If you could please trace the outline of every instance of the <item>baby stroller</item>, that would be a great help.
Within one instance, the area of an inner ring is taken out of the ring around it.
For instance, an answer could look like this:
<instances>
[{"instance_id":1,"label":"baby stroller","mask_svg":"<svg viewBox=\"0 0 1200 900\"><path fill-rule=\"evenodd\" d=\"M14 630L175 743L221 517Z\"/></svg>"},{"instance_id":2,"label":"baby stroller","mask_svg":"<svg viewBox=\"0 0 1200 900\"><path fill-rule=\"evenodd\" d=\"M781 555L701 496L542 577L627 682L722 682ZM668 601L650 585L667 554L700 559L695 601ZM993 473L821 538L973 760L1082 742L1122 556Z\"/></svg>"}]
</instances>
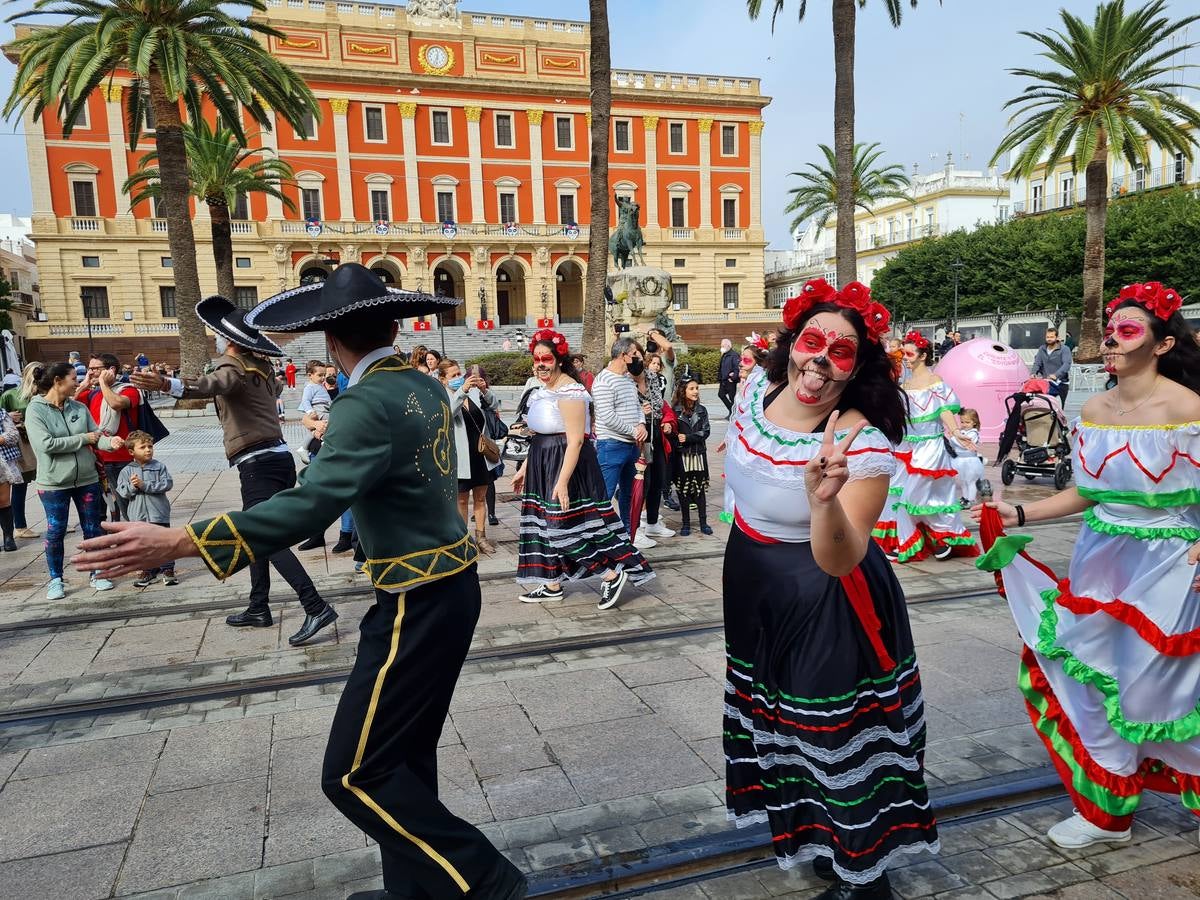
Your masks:
<instances>
[{"instance_id":1,"label":"baby stroller","mask_svg":"<svg viewBox=\"0 0 1200 900\"><path fill-rule=\"evenodd\" d=\"M1022 390L1005 399L1007 416L1005 428L1000 440L997 459L1003 484L1011 485L1018 473L1030 481L1040 477L1052 477L1055 488L1062 491L1072 479L1071 449L1066 419L1058 398L1041 389L1045 382L1032 381L1025 384ZM1009 456L1015 445L1018 456L1015 460Z\"/></svg>"}]
</instances>

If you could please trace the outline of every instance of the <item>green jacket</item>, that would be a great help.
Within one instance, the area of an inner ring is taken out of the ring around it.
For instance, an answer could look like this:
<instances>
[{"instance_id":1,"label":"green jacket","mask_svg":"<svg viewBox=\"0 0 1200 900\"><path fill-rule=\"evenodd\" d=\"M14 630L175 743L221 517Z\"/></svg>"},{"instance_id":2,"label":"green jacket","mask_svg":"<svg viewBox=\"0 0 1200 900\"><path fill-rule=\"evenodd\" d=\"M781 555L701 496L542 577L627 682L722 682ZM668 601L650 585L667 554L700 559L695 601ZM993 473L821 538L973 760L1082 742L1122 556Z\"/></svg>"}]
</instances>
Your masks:
<instances>
[{"instance_id":1,"label":"green jacket","mask_svg":"<svg viewBox=\"0 0 1200 900\"><path fill-rule=\"evenodd\" d=\"M58 490L91 485L99 480L96 463L97 458L87 439L88 433L97 431L98 427L87 407L82 403L68 399L61 410L40 395L32 398L25 411L24 425L37 460L37 486L44 490ZM100 437L100 443L107 449L111 447L112 438Z\"/></svg>"},{"instance_id":2,"label":"green jacket","mask_svg":"<svg viewBox=\"0 0 1200 900\"><path fill-rule=\"evenodd\" d=\"M458 511L453 425L447 394L439 382L403 364L393 355L371 365L358 383L338 395L331 407L322 449L302 475L300 484L246 510L191 523L186 529L209 569L222 580L252 562L309 537L351 508L367 561L367 571L375 587L398 592L457 573L476 562L477 550Z\"/></svg>"}]
</instances>

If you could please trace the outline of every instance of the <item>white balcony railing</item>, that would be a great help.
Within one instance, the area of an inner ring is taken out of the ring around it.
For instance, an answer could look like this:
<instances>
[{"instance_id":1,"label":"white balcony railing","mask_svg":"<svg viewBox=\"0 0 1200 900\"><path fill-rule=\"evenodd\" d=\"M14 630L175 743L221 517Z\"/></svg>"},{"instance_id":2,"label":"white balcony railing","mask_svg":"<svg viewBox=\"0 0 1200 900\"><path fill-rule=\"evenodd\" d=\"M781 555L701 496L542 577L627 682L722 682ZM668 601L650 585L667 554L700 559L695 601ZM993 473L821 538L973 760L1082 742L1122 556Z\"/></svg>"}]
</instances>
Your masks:
<instances>
[{"instance_id":1,"label":"white balcony railing","mask_svg":"<svg viewBox=\"0 0 1200 900\"><path fill-rule=\"evenodd\" d=\"M149 335L156 334L178 334L178 325L177 321L164 321L166 322L146 323L136 323L134 327L135 334Z\"/></svg>"},{"instance_id":2,"label":"white balcony railing","mask_svg":"<svg viewBox=\"0 0 1200 900\"><path fill-rule=\"evenodd\" d=\"M254 234L254 223L250 221L231 221L231 234Z\"/></svg>"},{"instance_id":3,"label":"white balcony railing","mask_svg":"<svg viewBox=\"0 0 1200 900\"><path fill-rule=\"evenodd\" d=\"M734 241L739 241L745 238L745 233L743 229L733 228L723 228L723 236L725 240Z\"/></svg>"},{"instance_id":4,"label":"white balcony railing","mask_svg":"<svg viewBox=\"0 0 1200 900\"><path fill-rule=\"evenodd\" d=\"M97 232L101 231L101 219L97 217L73 217L71 220L71 226L73 231L88 232Z\"/></svg>"},{"instance_id":5,"label":"white balcony railing","mask_svg":"<svg viewBox=\"0 0 1200 900\"><path fill-rule=\"evenodd\" d=\"M80 325L51 325L49 331L51 337L83 337L89 335L89 327L85 324ZM90 333L94 336L123 334L125 330L123 323L112 324L98 323L93 322L90 328Z\"/></svg>"},{"instance_id":6,"label":"white balcony railing","mask_svg":"<svg viewBox=\"0 0 1200 900\"><path fill-rule=\"evenodd\" d=\"M167 233L168 229L167 220L162 218L151 219L151 231L154 233Z\"/></svg>"},{"instance_id":7,"label":"white balcony railing","mask_svg":"<svg viewBox=\"0 0 1200 900\"><path fill-rule=\"evenodd\" d=\"M692 229L684 228L671 228L671 237L675 240L692 240L694 237L694 232Z\"/></svg>"}]
</instances>

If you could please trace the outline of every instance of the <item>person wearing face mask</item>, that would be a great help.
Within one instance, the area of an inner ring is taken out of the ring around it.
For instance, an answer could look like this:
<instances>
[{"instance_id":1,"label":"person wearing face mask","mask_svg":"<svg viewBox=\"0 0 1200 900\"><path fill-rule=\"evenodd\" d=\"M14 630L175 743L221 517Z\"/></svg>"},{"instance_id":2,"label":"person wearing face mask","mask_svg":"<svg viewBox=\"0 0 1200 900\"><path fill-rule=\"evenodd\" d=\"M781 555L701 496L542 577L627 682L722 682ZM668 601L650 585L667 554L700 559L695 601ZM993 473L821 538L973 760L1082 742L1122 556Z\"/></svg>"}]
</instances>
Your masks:
<instances>
[{"instance_id":1,"label":"person wearing face mask","mask_svg":"<svg viewBox=\"0 0 1200 900\"><path fill-rule=\"evenodd\" d=\"M454 814L440 801L436 749L481 608L476 548L459 513L451 409L446 389L392 355L399 319L449 312L461 301L387 287L366 266L344 262L326 281L294 288L264 301L247 315L247 324L273 332L325 331L331 360L350 375L347 389L334 402L323 446L296 488L278 493L255 508L194 522L182 530L137 523L110 525L106 537L83 544L76 567L95 559L109 575L152 567L170 559L200 556L212 573L222 578L305 537L314 522L329 523L350 506L367 557L366 570L375 589L374 602L362 617L354 666L341 693L322 767L322 788L332 804L379 845L384 889L355 892L346 900L380 900L384 897L460 898L464 900L519 900L527 895L527 878L477 829Z\"/></svg>"},{"instance_id":2,"label":"person wearing face mask","mask_svg":"<svg viewBox=\"0 0 1200 900\"><path fill-rule=\"evenodd\" d=\"M972 509L989 550L977 565L997 573L1023 642L1018 683L1033 724L1073 802L1074 813L1048 830L1050 841L1065 849L1130 842L1132 821L1146 790L1178 795L1187 812L1200 814L1200 713L1196 712L1200 689L1200 565L1200 356L1191 327L1181 314L1180 292L1157 282L1128 285L1108 304L1102 351L1105 370L1119 378L1115 387L1088 399L1073 426L1074 486L1027 506L995 501ZM1065 579L1035 558L1036 539L1002 531L1082 513L1083 518Z\"/></svg>"},{"instance_id":3,"label":"person wearing face mask","mask_svg":"<svg viewBox=\"0 0 1200 900\"><path fill-rule=\"evenodd\" d=\"M480 551L488 555L495 554L497 547L487 538L486 495L492 480L491 471L500 465L499 458L494 463L485 458L480 448L480 437L486 433L485 407L491 407L498 403L479 374L465 375L457 361L444 357L437 365L437 376L450 396L454 430L459 512L469 525L474 514L475 539Z\"/></svg>"},{"instance_id":4,"label":"person wearing face mask","mask_svg":"<svg viewBox=\"0 0 1200 900\"><path fill-rule=\"evenodd\" d=\"M644 371L644 349L634 338L625 335L616 339L612 345L609 364L596 375L592 387L597 456L603 474L607 498L616 496L621 520L630 534L632 490L640 444L647 440L648 434L645 424L645 414L634 379Z\"/></svg>"},{"instance_id":5,"label":"person wearing face mask","mask_svg":"<svg viewBox=\"0 0 1200 900\"><path fill-rule=\"evenodd\" d=\"M210 296L196 305L197 315L215 335L219 355L210 374L194 378L168 378L153 372L134 373L132 383L142 390L159 391L178 398L212 398L223 430L225 453L230 466L238 469L244 511L295 485L296 473L292 453L285 442L276 411L276 400L281 390L268 357L282 357L282 349L245 322L244 313L224 297ZM307 642L338 618L336 610L322 598L293 551L285 548L271 555L257 555L251 563L251 585L247 610L225 618L231 627L269 628L274 624L270 606L270 565L274 567L298 595L306 616L299 630L287 639L293 647Z\"/></svg>"},{"instance_id":6,"label":"person wearing face mask","mask_svg":"<svg viewBox=\"0 0 1200 900\"><path fill-rule=\"evenodd\" d=\"M908 411L908 432L896 451L897 466L892 479L892 495L882 517L875 527L874 536L893 562L906 563L932 557L942 561L953 555L978 556L976 539L963 523L954 458L944 439L950 439L969 452L977 452L977 445L963 435L957 416L961 408L956 393L931 368L932 348L928 339L915 330L904 337L902 348L912 375L903 385Z\"/></svg>"},{"instance_id":7,"label":"person wearing face mask","mask_svg":"<svg viewBox=\"0 0 1200 900\"><path fill-rule=\"evenodd\" d=\"M772 846L782 869L810 861L817 875L832 882L819 900L883 900L892 896L886 867L908 854L938 851L937 832L921 767L925 733L921 686L903 590L870 532L884 506L895 461L892 451L905 429L904 401L882 342L890 316L858 282L836 290L820 279L808 282L784 307L782 328L761 372L748 378L735 409L725 470L736 501L723 572L724 616L727 651L724 733L728 813L739 827L768 821L774 837Z\"/></svg>"}]
</instances>

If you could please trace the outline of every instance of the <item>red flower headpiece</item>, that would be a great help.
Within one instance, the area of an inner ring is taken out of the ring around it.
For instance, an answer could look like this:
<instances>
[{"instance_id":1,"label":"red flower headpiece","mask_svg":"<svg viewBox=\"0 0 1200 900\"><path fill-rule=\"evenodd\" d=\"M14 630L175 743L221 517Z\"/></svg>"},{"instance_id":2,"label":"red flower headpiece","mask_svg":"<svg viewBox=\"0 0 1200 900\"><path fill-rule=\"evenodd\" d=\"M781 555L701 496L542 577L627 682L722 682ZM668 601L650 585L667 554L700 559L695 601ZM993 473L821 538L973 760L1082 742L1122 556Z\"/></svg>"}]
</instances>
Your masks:
<instances>
[{"instance_id":1,"label":"red flower headpiece","mask_svg":"<svg viewBox=\"0 0 1200 900\"><path fill-rule=\"evenodd\" d=\"M912 330L906 334L901 343L912 343L919 349L927 349L931 346L929 341L920 331Z\"/></svg>"},{"instance_id":2,"label":"red flower headpiece","mask_svg":"<svg viewBox=\"0 0 1200 900\"><path fill-rule=\"evenodd\" d=\"M751 335L746 337L746 344L754 347L764 352L769 352L770 348L770 344L769 339L755 331L751 333Z\"/></svg>"},{"instance_id":3,"label":"red flower headpiece","mask_svg":"<svg viewBox=\"0 0 1200 900\"><path fill-rule=\"evenodd\" d=\"M822 278L808 281L801 289L800 294L786 301L783 312L784 325L789 330L795 330L809 310L820 303L833 303L844 308L854 310L863 318L869 339L877 343L888 333L890 326L890 314L885 307L871 299L870 289L862 283L852 282L840 290L836 290Z\"/></svg>"},{"instance_id":4,"label":"red flower headpiece","mask_svg":"<svg viewBox=\"0 0 1200 900\"><path fill-rule=\"evenodd\" d=\"M529 352L533 352L535 346L540 343L550 344L555 355L559 360L566 359L569 354L569 345L567 340L562 334L551 329L541 329L532 336L529 346Z\"/></svg>"},{"instance_id":5,"label":"red flower headpiece","mask_svg":"<svg viewBox=\"0 0 1200 900\"><path fill-rule=\"evenodd\" d=\"M1106 317L1110 317L1118 306L1127 300L1133 300L1152 314L1165 321L1182 307L1183 301L1178 291L1172 288L1165 287L1159 282L1136 283L1123 287L1118 295L1105 308Z\"/></svg>"}]
</instances>

